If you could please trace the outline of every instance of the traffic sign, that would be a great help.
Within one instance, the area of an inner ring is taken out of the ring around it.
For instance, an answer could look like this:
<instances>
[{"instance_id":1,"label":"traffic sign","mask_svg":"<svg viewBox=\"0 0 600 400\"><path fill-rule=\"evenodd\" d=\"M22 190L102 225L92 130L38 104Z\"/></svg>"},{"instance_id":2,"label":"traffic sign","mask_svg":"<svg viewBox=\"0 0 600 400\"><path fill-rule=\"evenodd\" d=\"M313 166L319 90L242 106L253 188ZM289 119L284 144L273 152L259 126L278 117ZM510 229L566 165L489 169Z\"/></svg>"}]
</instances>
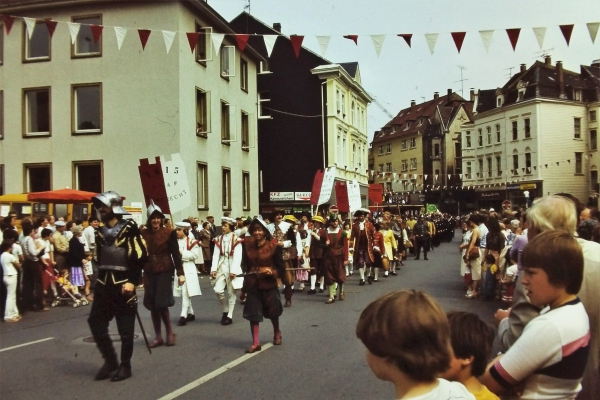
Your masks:
<instances>
[{"instance_id":1,"label":"traffic sign","mask_svg":"<svg viewBox=\"0 0 600 400\"><path fill-rule=\"evenodd\" d=\"M333 214L337 214L336 215L339 213L339 209L337 205L331 205L329 208L329 212Z\"/></svg>"}]
</instances>

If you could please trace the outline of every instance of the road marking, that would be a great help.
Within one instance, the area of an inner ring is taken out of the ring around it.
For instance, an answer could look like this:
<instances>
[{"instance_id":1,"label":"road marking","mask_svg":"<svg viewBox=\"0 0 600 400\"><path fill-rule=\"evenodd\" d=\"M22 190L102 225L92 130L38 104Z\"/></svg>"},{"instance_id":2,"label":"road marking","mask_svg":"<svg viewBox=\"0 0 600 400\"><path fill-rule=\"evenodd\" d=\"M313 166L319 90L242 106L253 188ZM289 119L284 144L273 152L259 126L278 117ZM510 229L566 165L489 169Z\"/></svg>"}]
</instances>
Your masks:
<instances>
[{"instance_id":1,"label":"road marking","mask_svg":"<svg viewBox=\"0 0 600 400\"><path fill-rule=\"evenodd\" d=\"M262 350L258 352L247 354L233 361L186 385L179 389L160 398L159 400L170 400L174 399L191 390L205 383L210 380L244 362L253 357L262 353L273 346L272 342L267 344L262 346Z\"/></svg>"},{"instance_id":2,"label":"road marking","mask_svg":"<svg viewBox=\"0 0 600 400\"><path fill-rule=\"evenodd\" d=\"M50 337L48 338L47 338L39 340L26 343L10 347L2 349L0 349L0 352L2 352L18 348L34 344L54 339L54 337Z\"/></svg>"}]
</instances>

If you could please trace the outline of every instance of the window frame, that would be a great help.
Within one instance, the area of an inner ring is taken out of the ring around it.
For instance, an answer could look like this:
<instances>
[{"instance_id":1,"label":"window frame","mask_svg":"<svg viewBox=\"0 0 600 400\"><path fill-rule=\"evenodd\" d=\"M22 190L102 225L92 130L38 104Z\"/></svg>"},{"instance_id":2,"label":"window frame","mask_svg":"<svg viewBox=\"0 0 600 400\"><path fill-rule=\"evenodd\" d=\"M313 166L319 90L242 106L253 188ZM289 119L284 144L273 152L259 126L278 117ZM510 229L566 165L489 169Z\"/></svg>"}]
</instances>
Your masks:
<instances>
[{"instance_id":1,"label":"window frame","mask_svg":"<svg viewBox=\"0 0 600 400\"><path fill-rule=\"evenodd\" d=\"M574 139L578 140L581 139L581 118L577 117L574 117L574 126L573 124L574 132Z\"/></svg>"},{"instance_id":2,"label":"window frame","mask_svg":"<svg viewBox=\"0 0 600 400\"><path fill-rule=\"evenodd\" d=\"M410 169L412 170L416 170L418 168L417 159L418 158L411 158L410 161Z\"/></svg>"},{"instance_id":3,"label":"window frame","mask_svg":"<svg viewBox=\"0 0 600 400\"><path fill-rule=\"evenodd\" d=\"M195 61L202 66L206 67L208 61L213 61L213 55L211 39L212 31L212 27L204 27L197 21L195 21L195 32L200 34L197 41L195 51ZM201 59L200 55L203 49L206 57Z\"/></svg>"},{"instance_id":4,"label":"window frame","mask_svg":"<svg viewBox=\"0 0 600 400\"><path fill-rule=\"evenodd\" d=\"M518 154L514 154L512 155L513 159L513 167L514 175L518 174L519 162L519 156Z\"/></svg>"},{"instance_id":5,"label":"window frame","mask_svg":"<svg viewBox=\"0 0 600 400\"><path fill-rule=\"evenodd\" d=\"M95 83L73 84L71 86L71 134L75 136L82 135L88 135L103 134L103 99L102 82L93 82ZM84 88L87 87L99 87L99 121L100 127L97 129L91 129L77 130L77 107L76 92L78 88Z\"/></svg>"},{"instance_id":6,"label":"window frame","mask_svg":"<svg viewBox=\"0 0 600 400\"><path fill-rule=\"evenodd\" d=\"M249 68L249 64L247 60L246 60L242 57L240 57L240 89L245 92L248 93L249 82L248 81L249 77L248 70Z\"/></svg>"},{"instance_id":7,"label":"window frame","mask_svg":"<svg viewBox=\"0 0 600 400\"><path fill-rule=\"evenodd\" d=\"M496 144L501 143L501 128L500 124L497 124L495 125L496 129Z\"/></svg>"},{"instance_id":8,"label":"window frame","mask_svg":"<svg viewBox=\"0 0 600 400\"><path fill-rule=\"evenodd\" d=\"M465 131L465 148L469 148L468 149L472 148L471 133L471 131Z\"/></svg>"},{"instance_id":9,"label":"window frame","mask_svg":"<svg viewBox=\"0 0 600 400\"><path fill-rule=\"evenodd\" d=\"M575 175L583 175L583 153L581 152L575 152Z\"/></svg>"},{"instance_id":10,"label":"window frame","mask_svg":"<svg viewBox=\"0 0 600 400\"><path fill-rule=\"evenodd\" d=\"M242 170L242 209L245 211L249 211L251 208L251 201L250 178L250 172Z\"/></svg>"},{"instance_id":11,"label":"window frame","mask_svg":"<svg viewBox=\"0 0 600 400\"><path fill-rule=\"evenodd\" d=\"M491 126L487 126L486 128L487 140L487 144L488 146L492 144L492 139Z\"/></svg>"},{"instance_id":12,"label":"window frame","mask_svg":"<svg viewBox=\"0 0 600 400\"><path fill-rule=\"evenodd\" d=\"M22 88L22 138L48 137L52 137L52 92L50 86L44 86L42 87L38 87ZM42 90L48 90L48 132L27 132L28 123L28 113L27 92L40 91Z\"/></svg>"},{"instance_id":13,"label":"window frame","mask_svg":"<svg viewBox=\"0 0 600 400\"><path fill-rule=\"evenodd\" d=\"M512 141L517 141L518 139L518 122L515 120L513 120L512 123Z\"/></svg>"},{"instance_id":14,"label":"window frame","mask_svg":"<svg viewBox=\"0 0 600 400\"><path fill-rule=\"evenodd\" d=\"M410 140L410 148L413 149L417 148L417 142L416 137L412 137L408 140Z\"/></svg>"},{"instance_id":15,"label":"window frame","mask_svg":"<svg viewBox=\"0 0 600 400\"><path fill-rule=\"evenodd\" d=\"M595 151L598 149L597 142L597 129L591 129L590 132L590 149L591 151Z\"/></svg>"},{"instance_id":16,"label":"window frame","mask_svg":"<svg viewBox=\"0 0 600 400\"><path fill-rule=\"evenodd\" d=\"M235 46L229 45L222 45L220 51L220 64L219 69L221 78L229 82L229 78L236 76ZM227 63L229 68L226 71L224 68L224 63ZM234 73L229 73L232 69ZM227 53L227 58L225 59Z\"/></svg>"},{"instance_id":17,"label":"window frame","mask_svg":"<svg viewBox=\"0 0 600 400\"><path fill-rule=\"evenodd\" d=\"M46 190L51 190L53 186L53 170L51 162L42 162L38 163L23 163L23 193L31 193L30 187L29 170L31 168L41 168L45 167L49 168L49 189Z\"/></svg>"},{"instance_id":18,"label":"window frame","mask_svg":"<svg viewBox=\"0 0 600 400\"><path fill-rule=\"evenodd\" d=\"M271 100L270 91L261 91L263 92L258 92L257 96L258 98L258 102L257 107L258 105L258 114L257 118L260 119L272 119L273 117L271 111L272 111L270 107ZM263 115L262 112L262 106L264 103L268 104L267 108L269 109L269 114L267 115ZM262 95L267 95L268 97L267 98L263 98Z\"/></svg>"},{"instance_id":19,"label":"window frame","mask_svg":"<svg viewBox=\"0 0 600 400\"><path fill-rule=\"evenodd\" d=\"M208 193L209 189L208 178L208 163L197 161L196 164L196 184L197 188L196 190L197 206L197 210L208 210L209 206L209 197ZM202 187L203 203L199 205L200 195L199 187ZM202 183L199 182L200 175L202 175Z\"/></svg>"},{"instance_id":20,"label":"window frame","mask_svg":"<svg viewBox=\"0 0 600 400\"><path fill-rule=\"evenodd\" d=\"M527 139L531 138L531 122L530 118L524 118L524 138Z\"/></svg>"},{"instance_id":21,"label":"window frame","mask_svg":"<svg viewBox=\"0 0 600 400\"><path fill-rule=\"evenodd\" d=\"M497 156L495 157L496 159L497 173L497 177L501 177L502 175L502 166L501 162L502 158L501 156Z\"/></svg>"},{"instance_id":22,"label":"window frame","mask_svg":"<svg viewBox=\"0 0 600 400\"><path fill-rule=\"evenodd\" d=\"M41 57L36 57L28 58L29 41L30 41L27 31L27 27L25 21L23 21L22 26L23 35L22 36L23 40L22 47L22 63L26 63L45 62L51 61L52 57L52 39L45 25L45 21L42 19L36 19L36 25L34 29L34 35L37 28L38 31L38 25L43 25L42 28L46 33L48 37L48 55Z\"/></svg>"},{"instance_id":23,"label":"window frame","mask_svg":"<svg viewBox=\"0 0 600 400\"><path fill-rule=\"evenodd\" d=\"M4 39L5 25L2 23L0 23L0 66L4 65Z\"/></svg>"},{"instance_id":24,"label":"window frame","mask_svg":"<svg viewBox=\"0 0 600 400\"><path fill-rule=\"evenodd\" d=\"M206 138L211 131L211 106L210 108L211 97L210 96L211 92L202 89L196 86L195 89L195 106L196 122L195 126L196 132L196 136L202 137ZM204 98L204 109L202 110L204 114L202 119L206 120L205 121L206 129L199 130L199 94L202 94Z\"/></svg>"},{"instance_id":25,"label":"window frame","mask_svg":"<svg viewBox=\"0 0 600 400\"><path fill-rule=\"evenodd\" d=\"M478 147L483 147L483 131L480 127L478 130Z\"/></svg>"},{"instance_id":26,"label":"window frame","mask_svg":"<svg viewBox=\"0 0 600 400\"><path fill-rule=\"evenodd\" d=\"M76 53L77 42L79 38L81 31L80 29L77 35L75 43L71 43L71 59L92 58L98 57L102 57L103 49L103 39L101 35L98 41L99 51L94 53ZM91 25L89 24L83 24L76 21L79 20L95 18L99 18L99 21L98 25L102 25L102 14L91 14L89 15L79 15L71 17L71 22L75 23L79 23L82 25Z\"/></svg>"},{"instance_id":27,"label":"window frame","mask_svg":"<svg viewBox=\"0 0 600 400\"><path fill-rule=\"evenodd\" d=\"M530 174L532 170L531 152L526 152L525 155L525 174Z\"/></svg>"},{"instance_id":28,"label":"window frame","mask_svg":"<svg viewBox=\"0 0 600 400\"><path fill-rule=\"evenodd\" d=\"M589 121L592 122L596 122L597 120L597 110L590 110L589 113Z\"/></svg>"},{"instance_id":29,"label":"window frame","mask_svg":"<svg viewBox=\"0 0 600 400\"><path fill-rule=\"evenodd\" d=\"M401 143L401 151L405 151L408 150L408 141L407 139L403 139Z\"/></svg>"},{"instance_id":30,"label":"window frame","mask_svg":"<svg viewBox=\"0 0 600 400\"><path fill-rule=\"evenodd\" d=\"M230 211L232 209L231 184L231 168L222 167L222 181L221 179L222 188L221 186L222 192L222 210Z\"/></svg>"},{"instance_id":31,"label":"window frame","mask_svg":"<svg viewBox=\"0 0 600 400\"><path fill-rule=\"evenodd\" d=\"M387 162L385 168L386 168L386 172L392 172L392 164L391 162Z\"/></svg>"},{"instance_id":32,"label":"window frame","mask_svg":"<svg viewBox=\"0 0 600 400\"><path fill-rule=\"evenodd\" d=\"M4 134L5 136L4 127L4 123L5 119L4 117L5 113L4 106L4 90L0 90L0 140L4 140ZM1 26L0 29L2 28Z\"/></svg>"},{"instance_id":33,"label":"window frame","mask_svg":"<svg viewBox=\"0 0 600 400\"><path fill-rule=\"evenodd\" d=\"M387 143L386 146L386 154L391 154L392 152L392 145L391 143Z\"/></svg>"},{"instance_id":34,"label":"window frame","mask_svg":"<svg viewBox=\"0 0 600 400\"><path fill-rule=\"evenodd\" d=\"M103 160L90 160L76 161L72 161L72 185L71 187L77 190L84 190L79 187L78 176L78 166L86 166L99 165L100 169L100 191L97 192L101 193L104 192L104 175Z\"/></svg>"}]
</instances>

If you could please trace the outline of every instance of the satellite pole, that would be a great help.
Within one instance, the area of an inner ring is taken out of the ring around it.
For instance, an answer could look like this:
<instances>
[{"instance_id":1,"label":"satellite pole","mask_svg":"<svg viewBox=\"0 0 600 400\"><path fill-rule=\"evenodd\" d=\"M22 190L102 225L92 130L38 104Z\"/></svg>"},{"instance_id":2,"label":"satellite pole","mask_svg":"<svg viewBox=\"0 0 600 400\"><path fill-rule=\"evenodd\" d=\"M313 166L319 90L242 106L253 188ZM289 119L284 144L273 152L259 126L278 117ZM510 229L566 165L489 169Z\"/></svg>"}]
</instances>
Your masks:
<instances>
[{"instance_id":1,"label":"satellite pole","mask_svg":"<svg viewBox=\"0 0 600 400\"><path fill-rule=\"evenodd\" d=\"M462 65L457 65L457 67L461 70L460 75L461 73L461 78L459 81L455 81L455 83L460 82L461 84L461 97L465 98L464 97L464 81L468 80L468 78L463 78L463 71L467 69L468 68Z\"/></svg>"}]
</instances>

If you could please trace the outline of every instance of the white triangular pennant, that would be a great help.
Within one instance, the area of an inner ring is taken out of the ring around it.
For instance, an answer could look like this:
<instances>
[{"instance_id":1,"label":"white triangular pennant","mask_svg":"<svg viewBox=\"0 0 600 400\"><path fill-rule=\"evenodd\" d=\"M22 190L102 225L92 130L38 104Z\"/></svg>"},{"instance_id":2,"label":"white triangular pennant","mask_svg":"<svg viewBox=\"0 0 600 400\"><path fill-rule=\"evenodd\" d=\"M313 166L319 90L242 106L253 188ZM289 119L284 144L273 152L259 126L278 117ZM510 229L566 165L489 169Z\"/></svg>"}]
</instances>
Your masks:
<instances>
[{"instance_id":1,"label":"white triangular pennant","mask_svg":"<svg viewBox=\"0 0 600 400\"><path fill-rule=\"evenodd\" d=\"M270 57L274 47L276 40L279 35L263 35L263 39L265 44L268 56L269 57Z\"/></svg>"},{"instance_id":2,"label":"white triangular pennant","mask_svg":"<svg viewBox=\"0 0 600 400\"><path fill-rule=\"evenodd\" d=\"M397 173L393 173L393 177L395 181L397 177Z\"/></svg>"},{"instance_id":3,"label":"white triangular pennant","mask_svg":"<svg viewBox=\"0 0 600 400\"><path fill-rule=\"evenodd\" d=\"M435 181L437 182L439 175L435 175Z\"/></svg>"},{"instance_id":4,"label":"white triangular pennant","mask_svg":"<svg viewBox=\"0 0 600 400\"><path fill-rule=\"evenodd\" d=\"M486 53L489 52L489 49L491 42L493 36L494 30L483 30L479 31L482 42L486 51Z\"/></svg>"},{"instance_id":5,"label":"white triangular pennant","mask_svg":"<svg viewBox=\"0 0 600 400\"><path fill-rule=\"evenodd\" d=\"M463 178L463 174L459 174L459 179L462 180Z\"/></svg>"},{"instance_id":6,"label":"white triangular pennant","mask_svg":"<svg viewBox=\"0 0 600 400\"><path fill-rule=\"evenodd\" d=\"M177 32L173 31L162 30L164 40L167 54L169 53L171 47L175 37L176 33Z\"/></svg>"},{"instance_id":7,"label":"white triangular pennant","mask_svg":"<svg viewBox=\"0 0 600 400\"><path fill-rule=\"evenodd\" d=\"M330 42L331 36L316 36L321 52L321 56L325 57L326 52Z\"/></svg>"},{"instance_id":8,"label":"white triangular pennant","mask_svg":"<svg viewBox=\"0 0 600 400\"><path fill-rule=\"evenodd\" d=\"M381 50L381 49L383 45L386 35L371 35L371 37L376 53L379 58Z\"/></svg>"},{"instance_id":9,"label":"white triangular pennant","mask_svg":"<svg viewBox=\"0 0 600 400\"><path fill-rule=\"evenodd\" d=\"M448 176L448 180L451 180L451 175L450 174L446 175Z\"/></svg>"},{"instance_id":10,"label":"white triangular pennant","mask_svg":"<svg viewBox=\"0 0 600 400\"><path fill-rule=\"evenodd\" d=\"M599 21L595 23L587 23L587 26L592 42L595 43L595 41L600 25Z\"/></svg>"},{"instance_id":11,"label":"white triangular pennant","mask_svg":"<svg viewBox=\"0 0 600 400\"><path fill-rule=\"evenodd\" d=\"M407 179L407 174L403 174L403 178L406 179Z\"/></svg>"},{"instance_id":12,"label":"white triangular pennant","mask_svg":"<svg viewBox=\"0 0 600 400\"><path fill-rule=\"evenodd\" d=\"M540 51L543 47L543 45L547 28L545 27L534 27L533 30L536 38L539 45Z\"/></svg>"},{"instance_id":13,"label":"white triangular pennant","mask_svg":"<svg viewBox=\"0 0 600 400\"><path fill-rule=\"evenodd\" d=\"M225 34L213 33L212 32L211 36L216 53L218 56L220 49L221 45L224 39Z\"/></svg>"},{"instance_id":14,"label":"white triangular pennant","mask_svg":"<svg viewBox=\"0 0 600 400\"><path fill-rule=\"evenodd\" d=\"M428 33L430 34L425 34L425 37L431 54L433 55L435 46L439 35L439 33Z\"/></svg>"},{"instance_id":15,"label":"white triangular pennant","mask_svg":"<svg viewBox=\"0 0 600 400\"><path fill-rule=\"evenodd\" d=\"M28 38L31 39L32 35L36 25L36 19L33 18L23 17L24 22L25 22L28 35Z\"/></svg>"},{"instance_id":16,"label":"white triangular pennant","mask_svg":"<svg viewBox=\"0 0 600 400\"><path fill-rule=\"evenodd\" d=\"M79 33L81 24L79 23L67 22L71 38L71 41L73 45L75 44L78 34Z\"/></svg>"},{"instance_id":17,"label":"white triangular pennant","mask_svg":"<svg viewBox=\"0 0 600 400\"><path fill-rule=\"evenodd\" d=\"M428 176L426 173L424 176L424 177L426 181Z\"/></svg>"},{"instance_id":18,"label":"white triangular pennant","mask_svg":"<svg viewBox=\"0 0 600 400\"><path fill-rule=\"evenodd\" d=\"M115 26L114 28L117 41L118 49L120 50L122 46L122 44L127 33L127 28Z\"/></svg>"}]
</instances>

